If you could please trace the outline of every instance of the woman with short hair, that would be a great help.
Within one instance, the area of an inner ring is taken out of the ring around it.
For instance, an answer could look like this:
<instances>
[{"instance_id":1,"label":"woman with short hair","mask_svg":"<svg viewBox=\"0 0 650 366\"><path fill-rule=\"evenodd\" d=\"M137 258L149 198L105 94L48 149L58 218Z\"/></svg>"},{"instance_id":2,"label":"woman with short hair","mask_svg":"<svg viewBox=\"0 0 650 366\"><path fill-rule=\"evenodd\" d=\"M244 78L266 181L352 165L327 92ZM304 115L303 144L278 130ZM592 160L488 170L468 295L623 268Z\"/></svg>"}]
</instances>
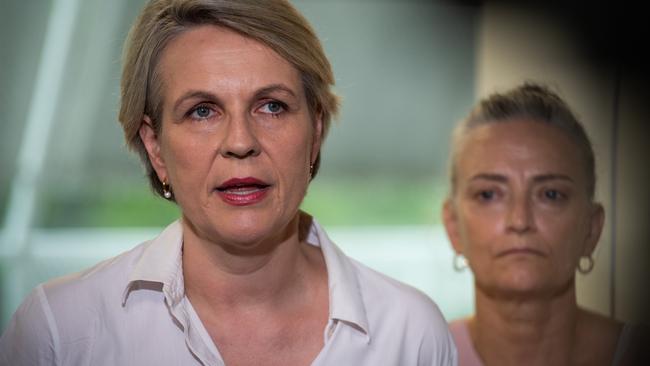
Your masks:
<instances>
[{"instance_id":1,"label":"woman with short hair","mask_svg":"<svg viewBox=\"0 0 650 366\"><path fill-rule=\"evenodd\" d=\"M594 154L586 133L566 103L556 94L544 86L528 83L503 93L494 94L479 102L466 119L455 130L451 159L451 192L443 207L443 221L453 247L458 256L464 256L474 276L475 314L468 318L451 322L451 328L459 353L459 365L628 365L632 356L632 327L580 307L576 303L575 272L588 273L594 266L592 254L600 236L604 221L603 206L594 200L595 174Z\"/></svg>"},{"instance_id":2,"label":"woman with short hair","mask_svg":"<svg viewBox=\"0 0 650 366\"><path fill-rule=\"evenodd\" d=\"M321 144L338 109L337 99L330 89L335 79L317 37L305 19L285 0L153 0L147 5L133 27L125 49L120 117L128 145L141 155L154 192L179 205L182 216L156 238L88 270L39 285L18 310L0 341L0 365L25 365L455 365L455 349L444 320L435 304L419 291L384 276L345 256L311 217L298 209L308 187L318 170Z\"/></svg>"}]
</instances>

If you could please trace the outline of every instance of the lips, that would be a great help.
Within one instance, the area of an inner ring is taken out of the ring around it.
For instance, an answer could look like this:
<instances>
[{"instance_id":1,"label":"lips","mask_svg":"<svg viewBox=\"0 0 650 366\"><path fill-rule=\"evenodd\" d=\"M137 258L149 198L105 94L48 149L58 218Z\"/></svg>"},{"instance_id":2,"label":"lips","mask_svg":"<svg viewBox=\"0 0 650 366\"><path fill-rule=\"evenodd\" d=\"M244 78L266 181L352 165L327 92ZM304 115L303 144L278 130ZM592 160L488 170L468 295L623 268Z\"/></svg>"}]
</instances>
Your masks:
<instances>
[{"instance_id":1,"label":"lips","mask_svg":"<svg viewBox=\"0 0 650 366\"><path fill-rule=\"evenodd\" d=\"M531 255L535 256L546 257L546 254L538 249L526 247L521 247L523 248L512 248L501 251L497 254L497 257L502 257L512 255Z\"/></svg>"},{"instance_id":2,"label":"lips","mask_svg":"<svg viewBox=\"0 0 650 366\"><path fill-rule=\"evenodd\" d=\"M261 202L266 196L271 186L267 183L256 178L250 177L244 178L233 178L226 181L216 188L216 191L219 197L226 203L235 206L243 206L252 205Z\"/></svg>"}]
</instances>

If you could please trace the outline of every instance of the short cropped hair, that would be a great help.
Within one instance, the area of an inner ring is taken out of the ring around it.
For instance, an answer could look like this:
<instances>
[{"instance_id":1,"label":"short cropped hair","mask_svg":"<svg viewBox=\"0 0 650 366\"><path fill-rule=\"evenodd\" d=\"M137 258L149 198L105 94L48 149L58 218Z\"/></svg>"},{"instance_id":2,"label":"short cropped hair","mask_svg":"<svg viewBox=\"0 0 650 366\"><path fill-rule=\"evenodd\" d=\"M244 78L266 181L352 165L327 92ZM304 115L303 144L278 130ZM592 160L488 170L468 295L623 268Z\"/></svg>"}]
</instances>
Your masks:
<instances>
[{"instance_id":1,"label":"short cropped hair","mask_svg":"<svg viewBox=\"0 0 650 366\"><path fill-rule=\"evenodd\" d=\"M324 139L331 123L331 119L337 117L339 104L338 98L331 89L335 82L331 66L314 31L305 18L287 0L152 0L143 9L130 31L124 46L119 119L124 131L127 146L139 154L144 164L152 189L162 196L162 184L152 166L138 132L145 114L151 119L154 131L159 135L162 125L163 88L158 67L162 53L171 40L190 29L204 25L213 25L227 28L266 45L292 64L300 73L307 102L312 119L321 118L323 125L322 139ZM320 150L312 171L312 178L316 175L320 162Z\"/></svg>"},{"instance_id":2,"label":"short cropped hair","mask_svg":"<svg viewBox=\"0 0 650 366\"><path fill-rule=\"evenodd\" d=\"M487 124L520 121L530 121L555 126L572 141L582 155L587 178L587 193L590 199L594 199L596 181L595 166L595 159L592 145L584 128L566 102L547 87L536 83L528 82L503 93L495 93L479 101L466 118L459 123L453 133L450 164L450 172L452 191L454 193L457 179L456 172L457 162L463 140L473 128Z\"/></svg>"}]
</instances>

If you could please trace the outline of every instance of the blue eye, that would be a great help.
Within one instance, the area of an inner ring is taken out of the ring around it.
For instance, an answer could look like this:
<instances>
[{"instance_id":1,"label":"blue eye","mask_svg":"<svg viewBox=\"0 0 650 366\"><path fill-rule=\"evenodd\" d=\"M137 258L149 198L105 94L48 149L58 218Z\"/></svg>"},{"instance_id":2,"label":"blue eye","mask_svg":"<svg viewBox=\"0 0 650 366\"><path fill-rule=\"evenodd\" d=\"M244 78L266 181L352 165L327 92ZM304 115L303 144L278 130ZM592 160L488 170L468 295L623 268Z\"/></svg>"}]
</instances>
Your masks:
<instances>
[{"instance_id":1,"label":"blue eye","mask_svg":"<svg viewBox=\"0 0 650 366\"><path fill-rule=\"evenodd\" d=\"M199 105L193 108L188 111L187 116L195 120L203 120L211 118L215 112L211 106L206 104L199 104Z\"/></svg>"},{"instance_id":2,"label":"blue eye","mask_svg":"<svg viewBox=\"0 0 650 366\"><path fill-rule=\"evenodd\" d=\"M211 112L209 108L205 106L200 106L196 108L194 112L195 112L196 116L203 119L209 117L210 113Z\"/></svg>"},{"instance_id":3,"label":"blue eye","mask_svg":"<svg viewBox=\"0 0 650 366\"><path fill-rule=\"evenodd\" d=\"M281 111L282 108L280 104L275 102L271 102L267 104L268 110L273 113L277 113Z\"/></svg>"},{"instance_id":4,"label":"blue eye","mask_svg":"<svg viewBox=\"0 0 650 366\"><path fill-rule=\"evenodd\" d=\"M199 117L206 117L208 116L210 111L209 110L208 108L202 106L202 107L197 108L196 112Z\"/></svg>"},{"instance_id":5,"label":"blue eye","mask_svg":"<svg viewBox=\"0 0 650 366\"><path fill-rule=\"evenodd\" d=\"M286 110L286 106L282 103L277 101L271 101L266 103L262 106L261 111L263 113L270 114L274 116L276 116Z\"/></svg>"}]
</instances>

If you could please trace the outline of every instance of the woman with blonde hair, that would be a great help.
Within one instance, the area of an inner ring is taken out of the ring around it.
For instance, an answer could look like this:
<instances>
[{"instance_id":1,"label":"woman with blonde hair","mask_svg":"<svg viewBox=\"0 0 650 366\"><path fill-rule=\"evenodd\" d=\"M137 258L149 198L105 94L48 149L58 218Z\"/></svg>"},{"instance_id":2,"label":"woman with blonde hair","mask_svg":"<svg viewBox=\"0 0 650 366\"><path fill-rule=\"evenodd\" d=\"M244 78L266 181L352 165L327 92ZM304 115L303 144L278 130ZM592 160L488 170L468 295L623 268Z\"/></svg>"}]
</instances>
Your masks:
<instances>
[{"instance_id":1,"label":"woman with blonde hair","mask_svg":"<svg viewBox=\"0 0 650 366\"><path fill-rule=\"evenodd\" d=\"M343 254L314 219L298 209L308 186L318 171L321 145L339 104L330 89L335 80L318 38L304 18L285 0L153 0L147 4L131 31L126 47L122 79L120 119L129 146L141 155L154 192L180 206L181 218L167 227L158 237L81 273L54 280L37 287L16 312L0 343L0 365L455 365L455 349L444 320L436 305L420 291L373 271Z\"/></svg>"}]
</instances>

